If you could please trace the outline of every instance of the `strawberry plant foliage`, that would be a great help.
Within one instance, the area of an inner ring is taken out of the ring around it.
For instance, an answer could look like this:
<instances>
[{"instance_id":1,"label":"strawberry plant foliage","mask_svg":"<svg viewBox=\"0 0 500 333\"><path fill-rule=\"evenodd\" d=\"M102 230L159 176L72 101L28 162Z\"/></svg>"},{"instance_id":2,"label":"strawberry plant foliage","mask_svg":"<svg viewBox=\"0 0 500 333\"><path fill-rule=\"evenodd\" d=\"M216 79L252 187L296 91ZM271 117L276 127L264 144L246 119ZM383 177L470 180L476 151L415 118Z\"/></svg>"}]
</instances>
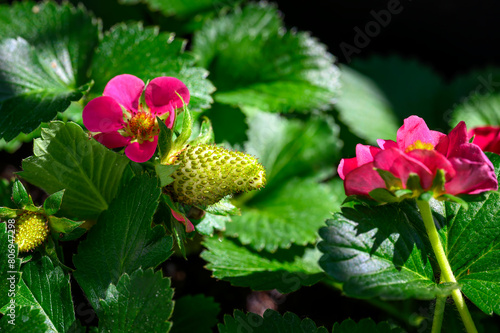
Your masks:
<instances>
[{"instance_id":1,"label":"strawberry plant foliage","mask_svg":"<svg viewBox=\"0 0 500 333\"><path fill-rule=\"evenodd\" d=\"M337 67L333 63L335 58L326 51L325 47L305 32L283 32L283 24L274 6L262 3L249 5L228 15L206 23L202 30L196 33L194 39L193 52L199 56L201 65L210 70L210 78L219 89L215 94L215 100L223 104L252 106L270 112L308 111L321 108L328 108L333 102L339 88Z\"/></svg>"},{"instance_id":2,"label":"strawberry plant foliage","mask_svg":"<svg viewBox=\"0 0 500 333\"><path fill-rule=\"evenodd\" d=\"M289 5L239 0L119 0L111 3L89 0L77 5L67 2L25 0L0 5L0 150L19 151L14 155L2 154L0 197L0 332L226 332L316 333L425 331L432 317L432 331L494 331L500 310L500 195L498 191L500 156L480 150L497 151L499 127L497 81L500 69L491 67L451 79L448 85L428 67L398 56L363 56L337 67L335 57L311 33L299 31L280 13ZM358 318L362 311L390 319L390 323ZM318 9L314 5L301 7L301 25L305 11ZM296 305L297 314L284 311ZM447 123L457 126L449 133Z\"/></svg>"},{"instance_id":3,"label":"strawberry plant foliage","mask_svg":"<svg viewBox=\"0 0 500 333\"><path fill-rule=\"evenodd\" d=\"M158 206L160 190L157 186L157 180L144 175L132 179L124 186L110 205L109 209L100 215L96 225L89 232L87 239L80 243L77 254L73 260L76 268L74 275L94 308L99 314L103 311L99 302L100 299L105 299L109 284L117 284L124 273L132 274L141 267L144 269L156 267L171 255L172 240L170 236L165 235L165 231L160 225L150 229L153 215ZM96 258L95 253L103 253L107 254ZM122 257L120 261L115 260Z\"/></svg>"},{"instance_id":4,"label":"strawberry plant foliage","mask_svg":"<svg viewBox=\"0 0 500 333\"><path fill-rule=\"evenodd\" d=\"M336 125L320 119L315 119L305 123L295 120L288 120L277 115L256 111L249 115L248 140L245 145L245 150L259 159L266 169L267 181L266 187L260 191L254 191L235 199L236 205L241 208L242 216L232 216L233 223L227 224L227 234L258 250L274 251L279 248L286 248L292 244L304 245L314 243L317 238L317 230L322 226L320 222L329 217L336 203L340 204L340 199L330 185L318 183L317 178L326 177L331 170L332 155L339 150L338 141L334 139L338 132ZM316 202L311 206L309 202Z\"/></svg>"},{"instance_id":5,"label":"strawberry plant foliage","mask_svg":"<svg viewBox=\"0 0 500 333\"><path fill-rule=\"evenodd\" d=\"M320 253L314 249L305 247L295 246L287 250L279 250L273 254L266 251L256 252L247 246L241 246L237 240L228 238L220 239L213 237L205 240L204 245L207 249L201 256L209 263L206 267L212 271L214 276L227 281L236 286L243 286L250 287L255 290L267 290L276 289L285 294L296 290L303 286L313 285L325 277L317 263Z\"/></svg>"},{"instance_id":6,"label":"strawberry plant foliage","mask_svg":"<svg viewBox=\"0 0 500 333\"><path fill-rule=\"evenodd\" d=\"M54 118L58 112L64 112L71 102L79 100L88 88L89 79L85 75L93 49L98 43L98 23L86 10L67 4L60 6L52 2L37 4L33 2L18 2L11 6L2 5L0 11L0 91L0 111L3 115L0 120L0 136L9 141L22 132L29 133L36 129L42 121L48 121Z\"/></svg>"},{"instance_id":7,"label":"strawberry plant foliage","mask_svg":"<svg viewBox=\"0 0 500 333\"><path fill-rule=\"evenodd\" d=\"M174 305L172 299L173 291L170 287L170 280L167 278L163 278L161 272L154 273L152 268L145 271L139 269L130 275L126 274L122 275L116 285L112 284L107 289L105 298L100 301L102 312L99 323L99 329L103 331L113 331L130 332L142 330L147 330L152 332L161 331L168 332L172 325L168 320L171 316ZM154 298L155 302L149 302L147 301Z\"/></svg>"},{"instance_id":8,"label":"strawberry plant foliage","mask_svg":"<svg viewBox=\"0 0 500 333\"><path fill-rule=\"evenodd\" d=\"M98 214L107 209L109 204L117 192L121 177L128 161L125 157L109 150L94 140L90 140L81 128L73 123L52 122L48 128L42 130L42 137L35 140L34 149L34 155L23 161L23 170L20 174L22 178L50 193L54 193L64 189L65 193L61 209L64 214L82 219L87 218L97 218Z\"/></svg>"},{"instance_id":9,"label":"strawberry plant foliage","mask_svg":"<svg viewBox=\"0 0 500 333\"><path fill-rule=\"evenodd\" d=\"M53 263L48 257L45 256L37 260L28 263L23 266L21 270L22 274L22 279L19 283L19 288L16 297L16 304L22 307L39 309L41 315L51 331L58 332L66 332L76 326L69 280L69 275L63 272L61 268Z\"/></svg>"}]
</instances>

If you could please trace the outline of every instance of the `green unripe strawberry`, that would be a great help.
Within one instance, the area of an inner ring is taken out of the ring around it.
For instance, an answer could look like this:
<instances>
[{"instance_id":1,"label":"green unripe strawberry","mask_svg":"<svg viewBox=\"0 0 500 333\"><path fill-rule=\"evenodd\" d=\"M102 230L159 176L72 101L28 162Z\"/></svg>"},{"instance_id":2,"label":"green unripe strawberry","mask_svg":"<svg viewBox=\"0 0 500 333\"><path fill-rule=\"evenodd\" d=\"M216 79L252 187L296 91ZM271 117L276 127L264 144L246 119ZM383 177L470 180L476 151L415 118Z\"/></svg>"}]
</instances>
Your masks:
<instances>
[{"instance_id":1,"label":"green unripe strawberry","mask_svg":"<svg viewBox=\"0 0 500 333\"><path fill-rule=\"evenodd\" d=\"M226 196L230 194L258 189L264 186L266 182L265 171L262 165L258 162L256 158L242 152L232 151L213 145L200 145L196 146L189 146L179 154L177 161L180 166L172 176L175 180L170 186L170 190L176 199L180 202L197 206L205 206L214 204Z\"/></svg>"}]
</instances>

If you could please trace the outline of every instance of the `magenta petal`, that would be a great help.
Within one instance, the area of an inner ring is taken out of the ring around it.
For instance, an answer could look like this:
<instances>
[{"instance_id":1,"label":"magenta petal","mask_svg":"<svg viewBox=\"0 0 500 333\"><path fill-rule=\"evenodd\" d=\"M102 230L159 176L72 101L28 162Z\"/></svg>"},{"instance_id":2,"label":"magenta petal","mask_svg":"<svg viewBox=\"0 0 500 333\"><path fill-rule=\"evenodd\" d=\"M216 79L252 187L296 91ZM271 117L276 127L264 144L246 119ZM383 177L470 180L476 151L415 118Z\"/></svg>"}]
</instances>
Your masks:
<instances>
[{"instance_id":1,"label":"magenta petal","mask_svg":"<svg viewBox=\"0 0 500 333\"><path fill-rule=\"evenodd\" d=\"M456 173L450 161L444 156L440 153L434 150L426 150L416 149L408 153L408 157L409 156L419 161L424 165L430 170L431 174L436 175L437 170L441 169L445 171L446 179L450 179L454 177Z\"/></svg>"},{"instance_id":2,"label":"magenta petal","mask_svg":"<svg viewBox=\"0 0 500 333\"><path fill-rule=\"evenodd\" d=\"M144 87L144 82L137 77L129 74L123 74L115 77L110 80L107 84L103 92L103 96L108 96L114 99L127 110L133 111L137 111L140 97L142 94Z\"/></svg>"},{"instance_id":3,"label":"magenta petal","mask_svg":"<svg viewBox=\"0 0 500 333\"><path fill-rule=\"evenodd\" d=\"M430 131L424 120L422 118L415 116L410 116L404 120L404 123L397 132L397 143L400 149L404 151L409 146L413 144L419 140L423 143L430 143L434 146L438 145L439 139L435 131Z\"/></svg>"},{"instance_id":4,"label":"magenta petal","mask_svg":"<svg viewBox=\"0 0 500 333\"><path fill-rule=\"evenodd\" d=\"M120 106L113 98L105 96L101 96L90 101L84 108L82 113L83 123L88 130L92 132L110 132L115 131L124 127L123 112Z\"/></svg>"},{"instance_id":5,"label":"magenta petal","mask_svg":"<svg viewBox=\"0 0 500 333\"><path fill-rule=\"evenodd\" d=\"M382 150L380 148L367 145L357 144L356 147L356 156L358 164L358 166L364 165L364 164L372 162L374 160L374 156Z\"/></svg>"},{"instance_id":6,"label":"magenta petal","mask_svg":"<svg viewBox=\"0 0 500 333\"><path fill-rule=\"evenodd\" d=\"M354 170L347 175L344 182L345 191L347 196L352 195L369 195L369 192L377 188L386 188L385 182L383 180L375 169L373 163L368 163Z\"/></svg>"},{"instance_id":7,"label":"magenta petal","mask_svg":"<svg viewBox=\"0 0 500 333\"><path fill-rule=\"evenodd\" d=\"M166 122L167 126L169 125L170 121L169 119L175 116L173 111L178 108L182 108L184 104L188 105L190 98L190 94L188 89L184 83L178 79L173 77L158 77L151 81L146 88L145 95L146 104L149 106L154 114L160 116L168 112L170 112L169 118Z\"/></svg>"},{"instance_id":8,"label":"magenta petal","mask_svg":"<svg viewBox=\"0 0 500 333\"><path fill-rule=\"evenodd\" d=\"M385 170L391 172L396 177L400 179L405 185L411 173L417 174L420 178L421 184L424 189L426 189L432 185L433 175L429 169L421 162L407 155L400 150L395 148L381 151L375 158L374 162L374 166L379 169Z\"/></svg>"},{"instance_id":9,"label":"magenta petal","mask_svg":"<svg viewBox=\"0 0 500 333\"><path fill-rule=\"evenodd\" d=\"M397 142L390 140L377 139L377 142L380 148L386 150L384 149L394 148L398 148Z\"/></svg>"},{"instance_id":10,"label":"magenta petal","mask_svg":"<svg viewBox=\"0 0 500 333\"><path fill-rule=\"evenodd\" d=\"M448 151L446 156L451 157L461 155L461 153L459 150L461 145L468 143L467 129L465 124L462 120L454 129L452 129L448 135L449 140Z\"/></svg>"},{"instance_id":11,"label":"magenta petal","mask_svg":"<svg viewBox=\"0 0 500 333\"><path fill-rule=\"evenodd\" d=\"M138 163L142 163L147 161L154 155L157 145L158 140L158 136L156 136L153 142L148 141L144 141L144 142L140 144L136 142L129 144L125 149L125 153L128 158L133 161Z\"/></svg>"},{"instance_id":12,"label":"magenta petal","mask_svg":"<svg viewBox=\"0 0 500 333\"><path fill-rule=\"evenodd\" d=\"M344 180L347 174L358 167L357 159L356 157L354 158L342 159L337 169L340 178Z\"/></svg>"},{"instance_id":13,"label":"magenta petal","mask_svg":"<svg viewBox=\"0 0 500 333\"><path fill-rule=\"evenodd\" d=\"M457 158L452 158L450 161L457 173L455 177L449 182L445 184L446 192L453 195L462 194L477 194L486 191L498 189L498 182L493 168L489 165L485 163L468 161L468 160Z\"/></svg>"},{"instance_id":14,"label":"magenta petal","mask_svg":"<svg viewBox=\"0 0 500 333\"><path fill-rule=\"evenodd\" d=\"M377 153L381 151L380 148L367 145L357 144L356 149L356 158L342 159L338 167L337 171L341 179L345 179L345 176L350 172L360 166L373 161L374 157Z\"/></svg>"},{"instance_id":15,"label":"magenta petal","mask_svg":"<svg viewBox=\"0 0 500 333\"><path fill-rule=\"evenodd\" d=\"M123 147L129 144L131 138L122 136L122 135L115 131L116 132L100 133L94 136L95 139L102 144L110 149L115 148Z\"/></svg>"},{"instance_id":16,"label":"magenta petal","mask_svg":"<svg viewBox=\"0 0 500 333\"><path fill-rule=\"evenodd\" d=\"M175 219L185 225L185 229L187 233L194 231L194 226L187 217L179 213L178 213L171 208L172 215L173 215Z\"/></svg>"},{"instance_id":17,"label":"magenta petal","mask_svg":"<svg viewBox=\"0 0 500 333\"><path fill-rule=\"evenodd\" d=\"M484 126L486 127L480 127L474 128L468 132L468 137L470 138L474 137L473 143L477 145L484 151L494 152L495 153L500 154L500 127Z\"/></svg>"}]
</instances>

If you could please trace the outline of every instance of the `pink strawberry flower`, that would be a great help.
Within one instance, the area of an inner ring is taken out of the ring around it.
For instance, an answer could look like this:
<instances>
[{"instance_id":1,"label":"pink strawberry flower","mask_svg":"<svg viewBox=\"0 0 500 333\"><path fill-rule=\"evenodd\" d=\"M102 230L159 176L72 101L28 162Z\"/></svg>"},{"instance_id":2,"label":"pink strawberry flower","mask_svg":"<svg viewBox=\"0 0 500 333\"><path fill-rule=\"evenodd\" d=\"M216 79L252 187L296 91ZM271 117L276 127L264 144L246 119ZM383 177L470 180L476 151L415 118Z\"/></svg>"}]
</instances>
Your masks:
<instances>
[{"instance_id":1,"label":"pink strawberry flower","mask_svg":"<svg viewBox=\"0 0 500 333\"><path fill-rule=\"evenodd\" d=\"M358 144L356 148L356 158L342 159L338 168L338 174L344 181L345 190L347 195L368 195L371 191L381 188L394 192L398 190L408 189L407 182L412 175L418 175L422 192L434 190L434 196L438 197L443 194L476 194L486 191L498 189L498 182L492 164L478 145L468 142L467 130L464 122L460 122L448 135L435 131L429 130L424 120L416 116L412 116L404 120L404 125L397 131L397 141L385 140L377 140L380 148ZM445 179L444 188L436 190L433 183L439 170L443 170Z\"/></svg>"},{"instance_id":2,"label":"pink strawberry flower","mask_svg":"<svg viewBox=\"0 0 500 333\"><path fill-rule=\"evenodd\" d=\"M94 138L108 148L114 148L125 147L125 155L133 161L140 163L148 161L154 154L158 143L159 126L156 117L164 121L168 128L172 128L175 118L175 110L189 103L190 95L188 90L184 83L173 77L159 77L150 81L144 91L145 83L140 79L130 74L124 74L115 77L109 81L104 90L103 95L92 100L86 105L83 111L83 122L87 129L94 133ZM145 104L140 102L143 91Z\"/></svg>"},{"instance_id":3,"label":"pink strawberry flower","mask_svg":"<svg viewBox=\"0 0 500 333\"><path fill-rule=\"evenodd\" d=\"M473 143L477 145L484 151L492 152L500 155L500 127L485 126L483 127L478 127L474 128L469 131L469 138L474 137Z\"/></svg>"}]
</instances>

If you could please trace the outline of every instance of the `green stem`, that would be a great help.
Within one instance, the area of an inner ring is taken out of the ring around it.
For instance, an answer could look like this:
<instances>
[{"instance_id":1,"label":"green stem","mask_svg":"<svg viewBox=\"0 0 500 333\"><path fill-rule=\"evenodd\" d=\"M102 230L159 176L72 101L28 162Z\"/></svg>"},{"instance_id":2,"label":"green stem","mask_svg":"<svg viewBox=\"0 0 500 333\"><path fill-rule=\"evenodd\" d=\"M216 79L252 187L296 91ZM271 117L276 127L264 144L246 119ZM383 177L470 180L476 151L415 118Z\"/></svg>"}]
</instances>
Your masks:
<instances>
[{"instance_id":1,"label":"green stem","mask_svg":"<svg viewBox=\"0 0 500 333\"><path fill-rule=\"evenodd\" d=\"M433 321L431 333L437 333L441 332L442 325L446 300L447 297L443 296L438 296L436 300L436 305L435 307Z\"/></svg>"},{"instance_id":2,"label":"green stem","mask_svg":"<svg viewBox=\"0 0 500 333\"><path fill-rule=\"evenodd\" d=\"M443 248L442 244L433 219L431 209L428 202L424 200L417 200L417 204L419 208L427 233L441 271L441 282L449 282L456 283L456 280ZM469 312L461 292L458 288L452 291L452 297L459 312L467 332L470 333L477 333L477 330ZM434 332L434 323L432 332Z\"/></svg>"}]
</instances>

